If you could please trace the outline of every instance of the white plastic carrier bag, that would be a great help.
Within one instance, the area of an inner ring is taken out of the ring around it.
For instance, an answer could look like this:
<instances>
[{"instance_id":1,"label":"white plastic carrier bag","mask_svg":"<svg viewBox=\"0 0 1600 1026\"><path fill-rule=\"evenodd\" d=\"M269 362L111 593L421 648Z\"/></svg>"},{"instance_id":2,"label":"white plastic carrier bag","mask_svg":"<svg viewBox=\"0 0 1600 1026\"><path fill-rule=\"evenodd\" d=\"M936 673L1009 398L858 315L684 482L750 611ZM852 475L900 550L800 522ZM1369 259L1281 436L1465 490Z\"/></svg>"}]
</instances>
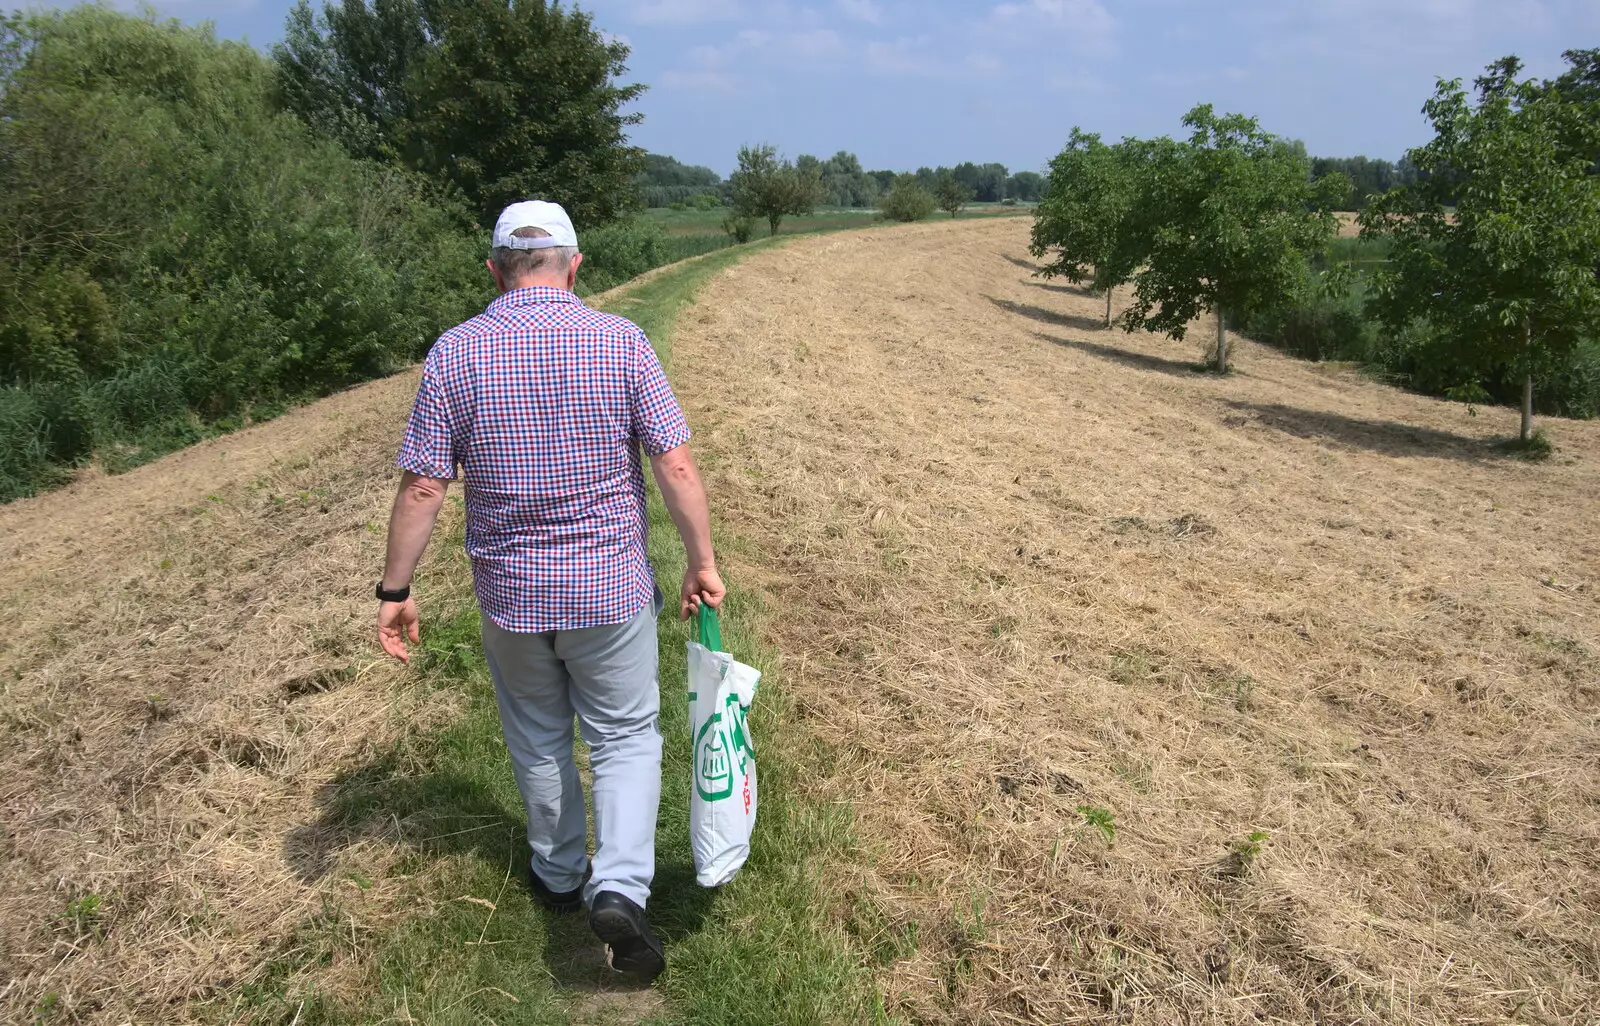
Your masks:
<instances>
[{"instance_id":1,"label":"white plastic carrier bag","mask_svg":"<svg viewBox=\"0 0 1600 1026\"><path fill-rule=\"evenodd\" d=\"M721 886L732 879L748 858L757 809L757 782L755 754L746 719L761 673L724 653L716 611L703 605L699 611L697 641L688 642L687 673L693 753L693 789L691 797L691 839L698 883L707 887Z\"/></svg>"}]
</instances>

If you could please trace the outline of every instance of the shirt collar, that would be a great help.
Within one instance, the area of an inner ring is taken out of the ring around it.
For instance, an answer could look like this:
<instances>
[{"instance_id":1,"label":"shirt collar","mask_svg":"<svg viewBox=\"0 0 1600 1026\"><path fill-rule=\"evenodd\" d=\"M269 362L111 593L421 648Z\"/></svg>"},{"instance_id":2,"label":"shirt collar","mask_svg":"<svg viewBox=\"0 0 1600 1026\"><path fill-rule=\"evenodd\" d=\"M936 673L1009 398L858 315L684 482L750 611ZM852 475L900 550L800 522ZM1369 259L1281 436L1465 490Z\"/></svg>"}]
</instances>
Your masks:
<instances>
[{"instance_id":1,"label":"shirt collar","mask_svg":"<svg viewBox=\"0 0 1600 1026\"><path fill-rule=\"evenodd\" d=\"M583 304L576 294L565 289L545 286L535 286L515 289L505 293L493 300L485 311L491 313L508 308L553 303Z\"/></svg>"}]
</instances>

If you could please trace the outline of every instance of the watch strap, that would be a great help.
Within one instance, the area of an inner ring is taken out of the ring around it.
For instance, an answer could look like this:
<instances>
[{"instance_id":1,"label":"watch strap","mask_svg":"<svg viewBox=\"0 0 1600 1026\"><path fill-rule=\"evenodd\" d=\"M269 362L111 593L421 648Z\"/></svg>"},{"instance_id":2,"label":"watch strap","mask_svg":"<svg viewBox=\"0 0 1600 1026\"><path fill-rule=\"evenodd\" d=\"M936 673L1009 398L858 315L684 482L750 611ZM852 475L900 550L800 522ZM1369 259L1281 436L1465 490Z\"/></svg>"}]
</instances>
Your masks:
<instances>
[{"instance_id":1,"label":"watch strap","mask_svg":"<svg viewBox=\"0 0 1600 1026\"><path fill-rule=\"evenodd\" d=\"M376 597L382 602L406 602L410 596L410 585L394 590L388 590L383 587L383 583L380 579L376 586Z\"/></svg>"}]
</instances>

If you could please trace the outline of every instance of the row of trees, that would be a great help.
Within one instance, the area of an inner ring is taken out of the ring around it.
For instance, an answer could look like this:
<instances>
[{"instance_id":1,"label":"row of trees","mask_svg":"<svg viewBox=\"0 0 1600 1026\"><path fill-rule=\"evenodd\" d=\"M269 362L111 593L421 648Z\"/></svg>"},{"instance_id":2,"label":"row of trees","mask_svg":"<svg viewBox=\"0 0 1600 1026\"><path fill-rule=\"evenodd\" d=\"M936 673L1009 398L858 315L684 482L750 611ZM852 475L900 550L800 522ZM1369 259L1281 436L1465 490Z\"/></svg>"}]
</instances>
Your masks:
<instances>
[{"instance_id":1,"label":"row of trees","mask_svg":"<svg viewBox=\"0 0 1600 1026\"><path fill-rule=\"evenodd\" d=\"M791 163L802 176L817 183L818 193L816 205L862 208L878 206L892 190L902 173L888 170L866 171L855 154L843 150L824 160L804 153ZM966 190L967 202L1038 201L1043 189L1044 176L1028 170L1012 175L1002 163L978 165L968 162L951 167L921 168L911 174L914 181L931 194L953 195L952 180ZM735 190L734 175L726 183L710 168L683 164L670 157L647 153L644 167L633 183L643 204L648 207L670 206L676 202L691 206L697 198L708 195L731 204Z\"/></svg>"},{"instance_id":2,"label":"row of trees","mask_svg":"<svg viewBox=\"0 0 1600 1026\"><path fill-rule=\"evenodd\" d=\"M777 234L784 217L810 215L817 206L832 199L829 167L841 166L840 157L856 158L842 153L826 163L802 156L794 161L785 160L772 145L743 146L738 153L738 169L729 177L728 202L732 209L724 226L739 242L748 239L753 221L766 220L772 234ZM927 217L937 208L956 216L977 194L953 169L941 168L927 175L905 173L893 176L876 196L876 204L888 219L914 221ZM876 173L864 180L874 183Z\"/></svg>"},{"instance_id":3,"label":"row of trees","mask_svg":"<svg viewBox=\"0 0 1600 1026\"><path fill-rule=\"evenodd\" d=\"M1362 239L1387 241L1389 260L1361 276L1352 271L1323 277L1319 288L1361 288L1367 311L1390 332L1420 332L1444 341L1450 363L1463 378L1450 392L1464 398L1484 398L1482 380L1509 373L1521 380L1522 441L1530 442L1535 378L1565 372L1576 351L1600 338L1600 51L1568 51L1569 72L1555 81L1517 80L1521 65L1512 57L1494 64L1470 94L1459 81L1444 82L1424 109L1436 132L1435 140L1407 154L1408 175L1368 202L1360 217ZM1339 169L1320 174L1301 146L1262 131L1256 120L1199 106L1185 116L1189 139L1124 140L1112 146L1078 129L1053 162L1033 230L1032 250L1049 261L1042 271L1104 292L1109 327L1114 289L1131 284L1134 297L1119 319L1126 331L1142 328L1182 338L1193 319L1206 311L1216 317L1215 367L1228 368L1227 322L1241 322L1312 289L1312 264L1336 234L1334 210L1351 196L1352 181Z\"/></svg>"}]
</instances>

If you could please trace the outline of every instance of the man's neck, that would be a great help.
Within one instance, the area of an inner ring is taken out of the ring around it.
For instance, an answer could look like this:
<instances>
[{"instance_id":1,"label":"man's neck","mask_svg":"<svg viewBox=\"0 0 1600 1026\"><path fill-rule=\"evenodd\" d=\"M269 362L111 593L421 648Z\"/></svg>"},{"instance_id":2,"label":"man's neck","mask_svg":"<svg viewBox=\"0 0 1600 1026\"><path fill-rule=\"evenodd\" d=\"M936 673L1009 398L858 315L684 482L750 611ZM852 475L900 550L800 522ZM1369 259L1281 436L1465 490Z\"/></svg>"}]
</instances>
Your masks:
<instances>
[{"instance_id":1,"label":"man's neck","mask_svg":"<svg viewBox=\"0 0 1600 1026\"><path fill-rule=\"evenodd\" d=\"M532 276L508 284L507 291L537 287L559 289L564 291L568 290L565 277L537 276Z\"/></svg>"}]
</instances>

